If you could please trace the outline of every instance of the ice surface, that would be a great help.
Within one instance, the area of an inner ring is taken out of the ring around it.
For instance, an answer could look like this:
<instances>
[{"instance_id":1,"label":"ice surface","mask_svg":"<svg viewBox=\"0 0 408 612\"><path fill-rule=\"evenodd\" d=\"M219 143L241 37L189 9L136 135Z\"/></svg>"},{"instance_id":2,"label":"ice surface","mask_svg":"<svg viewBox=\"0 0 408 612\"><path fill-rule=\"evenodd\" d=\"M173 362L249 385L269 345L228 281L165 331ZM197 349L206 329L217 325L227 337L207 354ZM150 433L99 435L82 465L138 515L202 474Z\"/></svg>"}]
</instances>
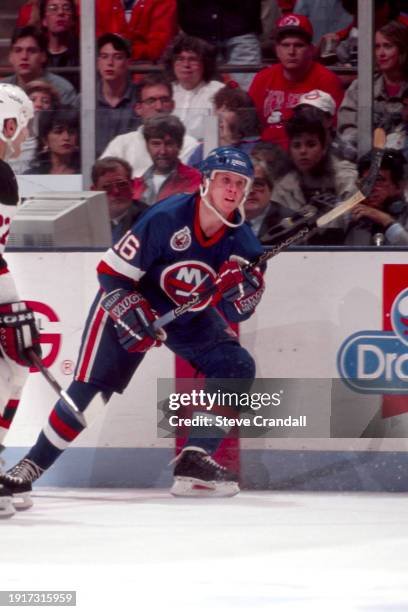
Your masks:
<instances>
[{"instance_id":1,"label":"ice surface","mask_svg":"<svg viewBox=\"0 0 408 612\"><path fill-rule=\"evenodd\" d=\"M77 590L77 610L89 612L94 610L125 611L251 611L400 612L408 610L408 494L248 492L227 500L188 500L172 498L166 490L37 488L33 495L34 507L0 523L0 590Z\"/></svg>"}]
</instances>

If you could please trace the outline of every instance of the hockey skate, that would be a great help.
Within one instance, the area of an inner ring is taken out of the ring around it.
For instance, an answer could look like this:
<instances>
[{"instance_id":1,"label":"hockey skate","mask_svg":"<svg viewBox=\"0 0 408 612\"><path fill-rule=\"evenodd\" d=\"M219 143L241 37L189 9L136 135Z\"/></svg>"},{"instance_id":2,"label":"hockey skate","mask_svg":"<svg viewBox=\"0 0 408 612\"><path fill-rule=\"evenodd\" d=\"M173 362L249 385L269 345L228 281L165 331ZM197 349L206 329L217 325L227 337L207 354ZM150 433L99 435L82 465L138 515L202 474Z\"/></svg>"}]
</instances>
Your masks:
<instances>
[{"instance_id":1,"label":"hockey skate","mask_svg":"<svg viewBox=\"0 0 408 612\"><path fill-rule=\"evenodd\" d=\"M33 504L30 494L32 490L32 483L40 477L44 470L37 465L31 460L24 458L12 468L0 476L0 486L2 485L12 493L12 502L16 510L24 510L30 508Z\"/></svg>"},{"instance_id":2,"label":"hockey skate","mask_svg":"<svg viewBox=\"0 0 408 612\"><path fill-rule=\"evenodd\" d=\"M13 504L12 497L12 493L7 487L0 483L0 518L8 518L12 516L15 512L15 508Z\"/></svg>"},{"instance_id":3,"label":"hockey skate","mask_svg":"<svg viewBox=\"0 0 408 612\"><path fill-rule=\"evenodd\" d=\"M238 483L238 476L225 468L219 464L201 448L192 446L190 447L185 447L181 452L171 463L176 463L174 471L174 483L171 489L171 494L180 497L228 497L236 495L240 491Z\"/></svg>"}]
</instances>

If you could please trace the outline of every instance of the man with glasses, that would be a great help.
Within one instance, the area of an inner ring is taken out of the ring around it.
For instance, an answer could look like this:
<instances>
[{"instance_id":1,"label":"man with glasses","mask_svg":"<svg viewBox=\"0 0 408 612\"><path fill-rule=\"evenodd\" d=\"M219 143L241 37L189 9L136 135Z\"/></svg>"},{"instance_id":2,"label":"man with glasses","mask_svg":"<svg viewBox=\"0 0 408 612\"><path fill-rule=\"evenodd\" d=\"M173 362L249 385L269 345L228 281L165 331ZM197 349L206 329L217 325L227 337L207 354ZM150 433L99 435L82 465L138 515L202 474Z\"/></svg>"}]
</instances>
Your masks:
<instances>
[{"instance_id":1,"label":"man with glasses","mask_svg":"<svg viewBox=\"0 0 408 612\"><path fill-rule=\"evenodd\" d=\"M130 166L126 161L116 157L109 157L96 161L92 169L92 183L91 190L103 191L107 194L108 205L112 234L112 242L115 243L129 230L139 217L148 207L145 203L138 200L133 200L132 193L133 188L132 184L131 175L132 170Z\"/></svg>"},{"instance_id":2,"label":"man with glasses","mask_svg":"<svg viewBox=\"0 0 408 612\"><path fill-rule=\"evenodd\" d=\"M59 92L62 105L76 106L77 100L77 94L72 84L61 76L51 73L46 69L47 59L47 41L43 34L33 26L26 26L15 31L11 39L11 46L9 54L9 62L13 69L13 74L3 79L2 82L17 85L24 89L27 84L31 81L41 79L50 83Z\"/></svg>"},{"instance_id":3,"label":"man with glasses","mask_svg":"<svg viewBox=\"0 0 408 612\"><path fill-rule=\"evenodd\" d=\"M136 113L141 119L142 123L151 117L159 115L168 115L173 112L174 106L172 87L169 81L162 75L158 73L151 73L138 83L137 100L134 109ZM151 164L151 160L143 134L143 124L137 130L115 137L107 146L101 157L113 156L123 158L132 166L132 177L142 176ZM192 153L198 145L198 141L187 133L184 138L183 146L179 156L182 162L186 163Z\"/></svg>"},{"instance_id":4,"label":"man with glasses","mask_svg":"<svg viewBox=\"0 0 408 612\"><path fill-rule=\"evenodd\" d=\"M47 48L48 66L57 67L79 66L79 49L78 38L76 35L77 18L74 0L42 0L40 3L40 19L48 40ZM76 82L79 79L74 74Z\"/></svg>"}]
</instances>

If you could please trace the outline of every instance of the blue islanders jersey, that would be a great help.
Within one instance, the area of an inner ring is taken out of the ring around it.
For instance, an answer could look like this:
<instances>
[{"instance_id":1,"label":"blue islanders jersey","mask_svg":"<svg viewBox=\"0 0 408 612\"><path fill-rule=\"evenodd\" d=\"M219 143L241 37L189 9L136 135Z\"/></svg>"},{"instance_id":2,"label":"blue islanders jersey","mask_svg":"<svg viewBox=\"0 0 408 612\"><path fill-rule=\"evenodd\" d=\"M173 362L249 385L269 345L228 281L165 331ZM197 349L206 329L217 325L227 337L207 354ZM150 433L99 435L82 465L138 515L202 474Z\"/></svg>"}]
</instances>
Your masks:
<instances>
[{"instance_id":1,"label":"blue islanders jersey","mask_svg":"<svg viewBox=\"0 0 408 612\"><path fill-rule=\"evenodd\" d=\"M167 198L152 207L137 221L129 232L105 254L98 268L99 275L102 287L108 291L131 281L161 315L187 300L193 292L202 290L212 285L222 264L229 259L231 255L237 255L249 261L255 260L264 250L247 223L235 229L223 225L217 233L210 238L204 236L199 223L199 215L200 197L195 194L181 194ZM219 306L230 320L238 321L249 317L247 315L239 316L234 307L235 317L231 319L230 305L221 300ZM205 308L212 299L208 298L183 316L184 320Z\"/></svg>"}]
</instances>

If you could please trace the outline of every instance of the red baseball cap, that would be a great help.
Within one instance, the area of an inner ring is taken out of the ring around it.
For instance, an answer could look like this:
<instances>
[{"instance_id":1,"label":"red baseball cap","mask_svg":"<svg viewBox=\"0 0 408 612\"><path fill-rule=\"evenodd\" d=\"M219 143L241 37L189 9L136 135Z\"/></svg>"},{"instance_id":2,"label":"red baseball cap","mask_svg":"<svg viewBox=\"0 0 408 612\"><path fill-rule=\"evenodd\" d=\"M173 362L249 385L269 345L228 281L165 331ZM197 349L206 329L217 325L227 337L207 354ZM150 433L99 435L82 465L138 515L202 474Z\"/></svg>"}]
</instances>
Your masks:
<instances>
[{"instance_id":1,"label":"red baseball cap","mask_svg":"<svg viewBox=\"0 0 408 612\"><path fill-rule=\"evenodd\" d=\"M288 35L292 34L301 36L311 43L313 38L313 28L311 22L306 16L297 14L286 14L278 20L276 27L276 39L281 40L284 35Z\"/></svg>"}]
</instances>

